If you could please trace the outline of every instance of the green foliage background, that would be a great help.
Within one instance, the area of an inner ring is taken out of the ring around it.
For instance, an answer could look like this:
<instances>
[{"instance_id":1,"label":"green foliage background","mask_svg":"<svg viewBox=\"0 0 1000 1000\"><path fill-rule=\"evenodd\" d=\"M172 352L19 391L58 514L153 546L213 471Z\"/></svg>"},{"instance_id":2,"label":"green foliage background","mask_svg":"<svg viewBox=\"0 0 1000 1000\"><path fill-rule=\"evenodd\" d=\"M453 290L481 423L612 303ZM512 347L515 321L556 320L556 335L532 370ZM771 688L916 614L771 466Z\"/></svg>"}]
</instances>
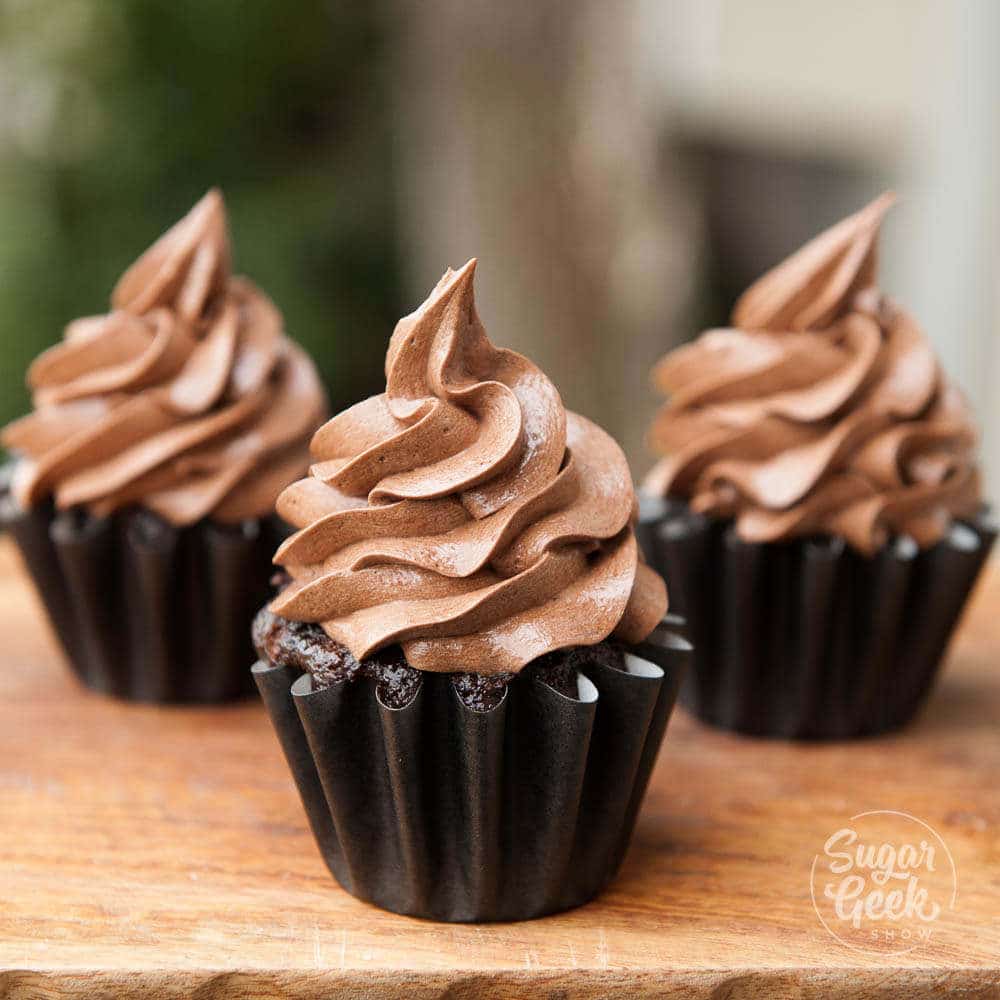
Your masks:
<instances>
[{"instance_id":1,"label":"green foliage background","mask_svg":"<svg viewBox=\"0 0 1000 1000\"><path fill-rule=\"evenodd\" d=\"M106 311L113 282L129 263L213 184L223 188L229 210L237 270L252 277L283 309L288 331L317 358L336 409L379 389L385 342L401 309L385 71L386 39L371 4L263 0L0 0L0 422L20 414L30 406L22 381L27 364L73 317Z\"/></svg>"}]
</instances>

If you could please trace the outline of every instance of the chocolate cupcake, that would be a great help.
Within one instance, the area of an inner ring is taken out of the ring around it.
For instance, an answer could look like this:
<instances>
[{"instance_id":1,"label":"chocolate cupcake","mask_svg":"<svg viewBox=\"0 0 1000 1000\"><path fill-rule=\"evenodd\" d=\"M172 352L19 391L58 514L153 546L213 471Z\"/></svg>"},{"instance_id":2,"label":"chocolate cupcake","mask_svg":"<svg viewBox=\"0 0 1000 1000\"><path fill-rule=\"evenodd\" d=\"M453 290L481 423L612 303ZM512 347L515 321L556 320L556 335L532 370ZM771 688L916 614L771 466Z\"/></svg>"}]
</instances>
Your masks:
<instances>
[{"instance_id":1,"label":"chocolate cupcake","mask_svg":"<svg viewBox=\"0 0 1000 1000\"><path fill-rule=\"evenodd\" d=\"M636 504L625 457L612 439L592 423L564 409L555 387L527 358L491 345L474 307L472 262L445 276L422 307L398 323L387 352L387 390L332 419L313 436L311 475L282 492L277 510L298 529L274 557L286 575L283 588L255 623L256 677L295 777L321 851L335 878L354 895L396 912L450 921L522 919L577 905L596 893L614 874L623 856L673 702L688 645L663 624L667 596L662 580L641 562L633 528Z\"/></svg>"},{"instance_id":2,"label":"chocolate cupcake","mask_svg":"<svg viewBox=\"0 0 1000 1000\"><path fill-rule=\"evenodd\" d=\"M645 482L640 534L651 562L670 577L675 608L687 618L696 650L696 664L682 694L682 701L707 722L753 734L802 738L845 738L879 733L906 724L926 697L953 629L996 534L982 506L974 423L963 397L945 376L915 319L876 287L876 251L880 224L893 198L885 195L809 243L753 285L736 303L730 328L711 331L666 356L653 372L656 383L670 397L653 424L651 441L663 457Z\"/></svg>"},{"instance_id":3,"label":"chocolate cupcake","mask_svg":"<svg viewBox=\"0 0 1000 1000\"><path fill-rule=\"evenodd\" d=\"M247 279L232 276L226 217L221 195L213 190L130 267L112 292L112 312L71 322L61 343L37 357L27 373L35 411L4 428L1 441L16 457L4 470L0 519L17 543L70 663L85 685L120 697L157 701L224 699L246 693L247 632L255 610L267 595L271 552L283 533L272 511L278 492L308 469L308 436L326 411L325 395L311 360L284 335L282 317L272 302Z\"/></svg>"}]
</instances>

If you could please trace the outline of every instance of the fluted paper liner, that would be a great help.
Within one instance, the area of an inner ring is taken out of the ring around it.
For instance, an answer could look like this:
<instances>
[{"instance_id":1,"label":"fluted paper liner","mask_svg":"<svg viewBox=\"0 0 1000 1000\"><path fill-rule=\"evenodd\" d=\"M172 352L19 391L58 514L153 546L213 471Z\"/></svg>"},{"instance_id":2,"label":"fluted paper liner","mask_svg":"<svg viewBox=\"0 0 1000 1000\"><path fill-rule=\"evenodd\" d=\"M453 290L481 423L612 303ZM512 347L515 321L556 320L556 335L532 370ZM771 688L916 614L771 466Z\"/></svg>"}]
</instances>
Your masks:
<instances>
[{"instance_id":1,"label":"fluted paper liner","mask_svg":"<svg viewBox=\"0 0 1000 1000\"><path fill-rule=\"evenodd\" d=\"M913 718L930 691L949 640L996 535L997 528L986 513L969 523L955 523L941 543L922 551L908 538L895 538L871 559L862 556L837 539L810 539L756 545L739 540L731 524L698 516L680 501L643 498L638 536L650 563L669 580L672 608L685 617L695 655L681 694L681 702L705 722L754 735L806 739L840 739L875 735L901 727Z\"/></svg>"},{"instance_id":2,"label":"fluted paper liner","mask_svg":"<svg viewBox=\"0 0 1000 1000\"><path fill-rule=\"evenodd\" d=\"M215 702L249 694L253 689L246 676L246 661L252 650L249 637L253 614L268 597L272 555L283 531L277 521L249 522L228 528L205 521L181 530L157 520L150 531L149 515L130 510L101 519L79 511L55 512L50 504L26 511L19 509L5 492L0 492L0 524L14 538L73 671L88 688L127 699L158 702Z\"/></svg>"},{"instance_id":3,"label":"fluted paper liner","mask_svg":"<svg viewBox=\"0 0 1000 1000\"><path fill-rule=\"evenodd\" d=\"M493 921L525 919L580 905L612 879L622 861L690 652L690 644L667 625L627 655L628 673L594 663L578 675L579 698L572 700L532 677L515 678L494 710L479 712L464 706L448 675L424 673L418 693L406 707L394 710L381 703L374 680L360 679L314 690L311 676L258 662L252 670L295 779L320 852L336 880L352 895L394 912L445 921Z\"/></svg>"}]
</instances>

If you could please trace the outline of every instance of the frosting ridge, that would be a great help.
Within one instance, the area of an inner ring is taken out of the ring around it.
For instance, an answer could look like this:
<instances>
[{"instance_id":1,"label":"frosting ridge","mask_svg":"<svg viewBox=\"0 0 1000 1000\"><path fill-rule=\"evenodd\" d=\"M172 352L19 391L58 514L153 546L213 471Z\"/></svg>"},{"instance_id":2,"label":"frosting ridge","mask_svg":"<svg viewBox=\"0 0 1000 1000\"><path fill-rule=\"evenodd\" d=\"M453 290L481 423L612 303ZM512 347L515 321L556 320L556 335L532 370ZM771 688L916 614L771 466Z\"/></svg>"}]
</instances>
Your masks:
<instances>
[{"instance_id":1,"label":"frosting ridge","mask_svg":"<svg viewBox=\"0 0 1000 1000\"><path fill-rule=\"evenodd\" d=\"M326 412L325 396L314 367L304 352L284 335L282 317L272 302L246 278L234 277L222 194L213 189L125 272L112 293L112 312L70 322L62 341L35 359L27 373L35 411L3 428L2 443L19 456L11 489L21 506L33 506L51 494L58 508L84 505L100 516L137 502L180 527L208 516L225 523L269 515L278 492L308 466L308 433Z\"/></svg>"},{"instance_id":2,"label":"frosting ridge","mask_svg":"<svg viewBox=\"0 0 1000 1000\"><path fill-rule=\"evenodd\" d=\"M766 542L813 534L838 535L862 553L873 554L892 534L910 536L923 548L941 539L954 518L974 514L980 503L980 479L973 455L978 435L965 400L946 377L916 320L876 288L877 241L881 222L894 198L886 194L814 239L751 286L733 307L732 328L709 331L664 357L654 369L654 382L670 397L654 421L650 440L663 457L644 485L651 493L684 497L697 512L733 519L744 540Z\"/></svg>"},{"instance_id":3,"label":"frosting ridge","mask_svg":"<svg viewBox=\"0 0 1000 1000\"><path fill-rule=\"evenodd\" d=\"M474 305L474 259L457 272L448 271L426 301L396 326L386 356L386 390L332 418L313 435L311 476L288 487L278 499L278 513L300 530L283 544L274 558L291 576L291 583L271 604L275 614L318 623L359 660L389 644L400 643L410 665L427 671L512 672L552 649L598 643L613 633L630 642L644 638L662 618L667 601L663 582L640 561L633 530L635 499L627 462L617 444L597 426L565 409L554 386L528 358L491 345Z\"/></svg>"}]
</instances>

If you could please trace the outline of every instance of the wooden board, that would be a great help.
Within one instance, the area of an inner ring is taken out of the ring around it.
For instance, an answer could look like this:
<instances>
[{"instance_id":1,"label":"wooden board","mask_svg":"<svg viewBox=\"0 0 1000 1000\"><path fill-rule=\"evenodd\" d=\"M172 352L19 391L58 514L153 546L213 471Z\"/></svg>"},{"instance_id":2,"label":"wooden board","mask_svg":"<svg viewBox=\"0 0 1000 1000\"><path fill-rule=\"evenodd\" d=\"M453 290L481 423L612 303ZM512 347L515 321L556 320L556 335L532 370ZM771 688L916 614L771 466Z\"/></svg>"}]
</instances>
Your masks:
<instances>
[{"instance_id":1,"label":"wooden board","mask_svg":"<svg viewBox=\"0 0 1000 1000\"><path fill-rule=\"evenodd\" d=\"M357 902L334 884L314 847L284 763L260 704L203 709L127 706L81 691L69 677L35 600L4 541L0 556L0 998L111 997L466 997L497 996L892 997L941 995L949 987L968 997L1000 996L1000 574L995 570L980 588L941 685L918 723L901 735L852 745L802 746L748 740L712 731L680 713L672 722L632 847L618 882L596 902L564 915L518 924L456 927L400 918ZM858 812L889 809L913 814L941 833L958 872L957 908L940 916L929 942L908 954L873 954L846 948L825 931L811 905L809 869L828 836Z\"/></svg>"}]
</instances>

